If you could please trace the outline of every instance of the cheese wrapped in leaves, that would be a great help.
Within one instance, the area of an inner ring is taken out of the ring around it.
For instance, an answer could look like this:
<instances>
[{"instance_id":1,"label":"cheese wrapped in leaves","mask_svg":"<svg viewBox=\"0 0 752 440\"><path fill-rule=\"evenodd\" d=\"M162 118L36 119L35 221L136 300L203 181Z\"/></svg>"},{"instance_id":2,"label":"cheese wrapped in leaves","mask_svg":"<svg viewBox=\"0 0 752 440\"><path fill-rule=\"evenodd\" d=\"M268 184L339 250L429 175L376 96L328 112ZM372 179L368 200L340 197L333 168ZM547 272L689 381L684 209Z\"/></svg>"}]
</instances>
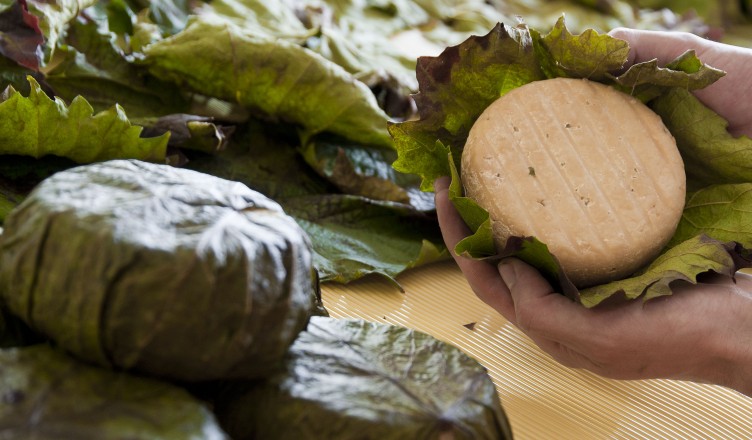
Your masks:
<instances>
[{"instance_id":1,"label":"cheese wrapped in leaves","mask_svg":"<svg viewBox=\"0 0 752 440\"><path fill-rule=\"evenodd\" d=\"M239 183L188 170L136 161L120 160L82 166L58 173L43 181L7 218L0 241L0 290L11 312L76 356L96 363L186 381L258 377L277 365L316 307L316 283L312 273L312 254L308 237L277 203Z\"/></svg>"},{"instance_id":2,"label":"cheese wrapped in leaves","mask_svg":"<svg viewBox=\"0 0 752 440\"><path fill-rule=\"evenodd\" d=\"M483 367L460 350L429 335L401 327L358 320L314 317L291 347L284 368L266 379L241 387L235 386L216 403L215 412L226 432L234 439L292 439L377 439L381 440L422 439L512 439L512 433L493 383Z\"/></svg>"},{"instance_id":3,"label":"cheese wrapped in leaves","mask_svg":"<svg viewBox=\"0 0 752 440\"><path fill-rule=\"evenodd\" d=\"M0 430L4 439L58 440L63 439L90 440L113 440L117 439L144 440L223 440L228 438L218 425L214 416L204 404L179 387L163 382L85 364L45 344L0 350Z\"/></svg>"}]
</instances>

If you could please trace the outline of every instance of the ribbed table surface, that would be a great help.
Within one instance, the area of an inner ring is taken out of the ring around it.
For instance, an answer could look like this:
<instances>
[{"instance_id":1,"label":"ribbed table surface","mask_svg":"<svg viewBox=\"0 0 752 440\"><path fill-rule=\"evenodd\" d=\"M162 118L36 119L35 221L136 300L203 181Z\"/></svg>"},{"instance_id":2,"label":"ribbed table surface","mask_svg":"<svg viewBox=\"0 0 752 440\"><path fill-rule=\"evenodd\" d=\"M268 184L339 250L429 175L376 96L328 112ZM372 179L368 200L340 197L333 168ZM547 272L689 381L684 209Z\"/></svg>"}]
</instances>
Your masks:
<instances>
[{"instance_id":1,"label":"ribbed table surface","mask_svg":"<svg viewBox=\"0 0 752 440\"><path fill-rule=\"evenodd\" d=\"M752 399L722 387L667 380L618 381L601 378L588 372L563 367L539 349L522 333L492 309L476 298L458 268L451 262L442 262L408 271L397 279L404 290L381 278L371 277L346 285L326 283L322 288L323 300L332 317L349 317L394 324L416 329L453 344L475 358L489 370L517 439L752 439Z\"/></svg>"}]
</instances>

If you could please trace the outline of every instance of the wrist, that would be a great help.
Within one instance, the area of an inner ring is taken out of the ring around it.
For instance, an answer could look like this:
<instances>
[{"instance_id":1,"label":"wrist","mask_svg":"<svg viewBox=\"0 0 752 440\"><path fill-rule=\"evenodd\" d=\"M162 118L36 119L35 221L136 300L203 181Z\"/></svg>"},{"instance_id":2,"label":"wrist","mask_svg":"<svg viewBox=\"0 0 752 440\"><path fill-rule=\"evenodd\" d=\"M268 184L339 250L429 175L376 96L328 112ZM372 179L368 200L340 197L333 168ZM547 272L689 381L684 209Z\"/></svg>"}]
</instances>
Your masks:
<instances>
[{"instance_id":1,"label":"wrist","mask_svg":"<svg viewBox=\"0 0 752 440\"><path fill-rule=\"evenodd\" d=\"M750 283L745 288L735 284L731 289L735 292L731 295L719 295L718 299L727 313L718 314L713 322L713 330L709 332L708 345L709 361L704 369L703 381L727 387L752 397L752 297L749 293Z\"/></svg>"}]
</instances>

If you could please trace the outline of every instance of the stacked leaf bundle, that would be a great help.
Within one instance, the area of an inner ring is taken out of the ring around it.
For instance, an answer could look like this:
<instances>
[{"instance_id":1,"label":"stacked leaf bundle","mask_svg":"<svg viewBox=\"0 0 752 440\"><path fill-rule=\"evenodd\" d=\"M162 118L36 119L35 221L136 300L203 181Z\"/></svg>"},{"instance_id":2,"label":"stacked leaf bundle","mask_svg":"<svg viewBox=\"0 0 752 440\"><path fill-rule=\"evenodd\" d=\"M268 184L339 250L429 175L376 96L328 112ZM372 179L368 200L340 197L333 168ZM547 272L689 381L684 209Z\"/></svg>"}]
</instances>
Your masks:
<instances>
[{"instance_id":1,"label":"stacked leaf bundle","mask_svg":"<svg viewBox=\"0 0 752 440\"><path fill-rule=\"evenodd\" d=\"M0 352L0 367L6 371L0 422L13 435L43 438L223 438L224 434L205 405L170 383L193 384L210 382L217 388L230 385L233 390L254 381L250 396L260 387L272 394L263 398L213 393L217 412L233 438L268 438L270 425L274 427L273 438L349 438L377 426L382 434L396 438L437 438L448 433L460 438L512 438L494 386L484 368L454 347L403 328L359 322L345 323L324 316L308 325L309 318L322 312L308 237L277 203L239 183L189 170L131 160L117 160L71 168L45 179L8 217L0 241L0 297L10 313L6 318L37 345ZM139 433L140 425L129 422L144 411L144 420L161 417L154 431ZM300 424L285 423L291 412ZM300 419L319 410L320 414L309 420ZM157 402L165 408L150 414ZM139 407L140 399L150 399L150 404ZM157 377L161 382L132 375ZM336 406L345 400L348 410Z\"/></svg>"}]
</instances>

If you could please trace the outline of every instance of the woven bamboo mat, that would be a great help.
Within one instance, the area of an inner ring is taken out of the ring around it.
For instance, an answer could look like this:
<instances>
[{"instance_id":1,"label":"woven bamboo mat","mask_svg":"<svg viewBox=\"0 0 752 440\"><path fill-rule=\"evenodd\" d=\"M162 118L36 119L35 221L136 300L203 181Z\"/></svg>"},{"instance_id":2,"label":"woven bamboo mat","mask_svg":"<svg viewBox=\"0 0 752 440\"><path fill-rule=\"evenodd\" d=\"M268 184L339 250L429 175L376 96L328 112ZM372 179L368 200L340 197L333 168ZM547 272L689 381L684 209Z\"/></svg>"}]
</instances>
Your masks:
<instances>
[{"instance_id":1,"label":"woven bamboo mat","mask_svg":"<svg viewBox=\"0 0 752 440\"><path fill-rule=\"evenodd\" d=\"M451 262L442 262L406 272L398 278L404 292L382 278L367 278L347 285L325 284L322 290L324 303L333 317L350 317L405 326L425 332L459 347L486 367L496 386L517 440L534 439L752 439L752 399L721 387L666 380L620 381L604 379L588 372L566 368L558 364L538 348L523 334L492 309L476 298L457 267Z\"/></svg>"}]
</instances>

